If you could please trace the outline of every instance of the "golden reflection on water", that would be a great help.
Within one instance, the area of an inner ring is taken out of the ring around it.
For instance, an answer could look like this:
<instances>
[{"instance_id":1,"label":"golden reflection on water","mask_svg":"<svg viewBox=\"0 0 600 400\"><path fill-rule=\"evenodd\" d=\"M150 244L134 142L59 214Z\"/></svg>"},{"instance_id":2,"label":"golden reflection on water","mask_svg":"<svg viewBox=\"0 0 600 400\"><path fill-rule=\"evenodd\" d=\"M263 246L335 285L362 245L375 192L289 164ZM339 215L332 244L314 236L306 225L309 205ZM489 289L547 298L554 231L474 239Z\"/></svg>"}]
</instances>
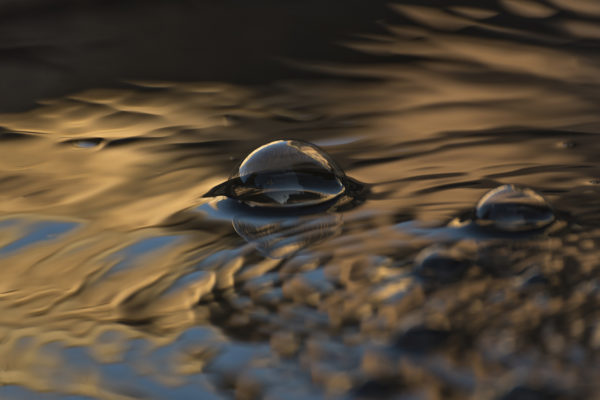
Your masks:
<instances>
[{"instance_id":1,"label":"golden reflection on water","mask_svg":"<svg viewBox=\"0 0 600 400\"><path fill-rule=\"evenodd\" d=\"M515 183L544 190L552 201L560 199L560 192L579 196L600 171L594 157L599 149L594 135L600 133L600 54L570 45L581 40L599 37L596 21L550 19L564 10L598 16L600 10L593 1L504 1L500 10L471 7L436 8L420 5L395 5L407 24L388 27L389 35L346 44L353 49L378 55L408 57L406 62L356 66L310 65L337 75L376 77L376 81L285 82L264 91L224 84L136 82L128 89L96 89L45 102L29 112L0 115L0 244L5 250L0 253L0 358L1 382L41 392L75 393L100 398L139 398L118 386L105 385L111 376L91 361L82 371L61 349L47 350L50 344L88 349L93 362L130 364L134 370L168 386L194 382L208 393L217 392L212 381L193 382L227 340L217 326L208 340L194 343L196 357L174 347L165 370L156 369L156 358L144 365L144 357L128 354L135 339L143 339L150 351L174 344L178 336L196 326L212 327L210 300L215 293L249 286L282 266L236 234L230 220L215 218L198 207L210 201L200 196L227 178L233 167L254 148L275 139L296 138L319 144L354 178L372 184L375 197L334 224L323 223L336 234L323 234L320 241L293 242L279 273L282 289L267 300L277 302L286 297L317 307L325 297L297 276L315 271L350 280L357 265L378 265L363 278L376 286L354 283L355 298L344 292L327 298L323 307L333 322L341 318L333 309L360 319L376 312L374 307L401 292L409 293L403 307L424 302L424 294L407 279L396 280L391 258L409 257L432 240L395 229L399 214L428 223L441 223L472 207L485 190L501 183ZM548 18L555 31L528 31L524 23ZM322 383L331 393L344 390L350 384L339 377ZM499 25L495 18L507 12L520 23L512 27ZM365 322L363 339L388 334ZM381 307L392 321L402 321L401 310ZM260 318L279 318L259 307ZM47 233L36 237L45 221ZM576 147L559 145L571 139ZM50 372L65 368L64 376Z\"/></svg>"}]
</instances>

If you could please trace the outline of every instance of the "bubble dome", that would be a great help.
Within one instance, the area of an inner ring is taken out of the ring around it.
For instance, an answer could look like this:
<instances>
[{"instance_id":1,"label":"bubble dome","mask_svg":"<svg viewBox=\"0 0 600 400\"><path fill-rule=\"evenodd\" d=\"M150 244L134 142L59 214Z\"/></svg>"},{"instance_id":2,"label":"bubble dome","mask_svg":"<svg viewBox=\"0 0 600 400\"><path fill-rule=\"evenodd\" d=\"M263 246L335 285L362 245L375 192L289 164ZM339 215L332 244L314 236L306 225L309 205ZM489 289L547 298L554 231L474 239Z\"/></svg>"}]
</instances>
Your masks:
<instances>
[{"instance_id":1,"label":"bubble dome","mask_svg":"<svg viewBox=\"0 0 600 400\"><path fill-rule=\"evenodd\" d=\"M518 187L512 184L508 184L496 188L490 191L481 198L477 204L475 213L476 221L479 225L509 232L520 232L539 229L543 228L551 224L555 219L554 212L548 202L542 195L531 189Z\"/></svg>"},{"instance_id":2,"label":"bubble dome","mask_svg":"<svg viewBox=\"0 0 600 400\"><path fill-rule=\"evenodd\" d=\"M238 170L231 176L229 180L211 189L204 197L225 196L242 202L250 206L273 207L294 207L315 205L331 201L345 193L347 180L343 171L324 151L312 144L296 140L278 140L264 145L251 152L241 163Z\"/></svg>"}]
</instances>

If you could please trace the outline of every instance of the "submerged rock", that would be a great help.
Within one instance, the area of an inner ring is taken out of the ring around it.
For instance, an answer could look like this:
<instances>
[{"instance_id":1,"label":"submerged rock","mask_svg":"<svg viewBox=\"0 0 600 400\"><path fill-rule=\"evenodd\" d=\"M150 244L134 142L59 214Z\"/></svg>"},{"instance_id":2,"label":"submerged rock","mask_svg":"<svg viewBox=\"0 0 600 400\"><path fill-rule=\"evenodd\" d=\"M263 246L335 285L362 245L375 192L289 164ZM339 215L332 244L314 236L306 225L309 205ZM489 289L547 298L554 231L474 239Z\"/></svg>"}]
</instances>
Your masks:
<instances>
[{"instance_id":1,"label":"submerged rock","mask_svg":"<svg viewBox=\"0 0 600 400\"><path fill-rule=\"evenodd\" d=\"M528 188L521 188L511 185L504 185L492 190L482 197L478 203L475 210L476 221L479 225L491 227L502 231L517 232L540 229L546 227L554 221L555 217L553 210L545 198L533 190Z\"/></svg>"},{"instance_id":2,"label":"submerged rock","mask_svg":"<svg viewBox=\"0 0 600 400\"><path fill-rule=\"evenodd\" d=\"M341 168L324 152L316 146L308 143L294 140L278 140L259 147L247 156L241 164L238 171L227 181L211 189L204 197L210 197L222 195L242 202L251 206L274 207L288 207L309 206L324 203L335 199L347 192L349 182Z\"/></svg>"},{"instance_id":3,"label":"submerged rock","mask_svg":"<svg viewBox=\"0 0 600 400\"><path fill-rule=\"evenodd\" d=\"M416 262L415 274L428 283L444 284L459 281L466 273L473 263L466 256L456 249L449 249L436 246L424 249L417 257Z\"/></svg>"},{"instance_id":4,"label":"submerged rock","mask_svg":"<svg viewBox=\"0 0 600 400\"><path fill-rule=\"evenodd\" d=\"M404 332L397 337L395 341L395 346L396 348L409 353L418 354L423 354L431 352L443 347L451 336L451 332L446 330L432 329L422 326L416 326Z\"/></svg>"}]
</instances>

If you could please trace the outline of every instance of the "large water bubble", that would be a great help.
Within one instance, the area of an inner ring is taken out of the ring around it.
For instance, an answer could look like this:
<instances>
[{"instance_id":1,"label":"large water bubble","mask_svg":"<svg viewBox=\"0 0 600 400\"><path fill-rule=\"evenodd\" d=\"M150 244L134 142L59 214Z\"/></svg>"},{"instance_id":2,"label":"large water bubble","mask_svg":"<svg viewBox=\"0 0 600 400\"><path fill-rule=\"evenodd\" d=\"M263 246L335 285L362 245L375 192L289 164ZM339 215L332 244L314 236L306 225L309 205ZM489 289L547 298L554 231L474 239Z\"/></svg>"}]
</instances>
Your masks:
<instances>
[{"instance_id":1,"label":"large water bubble","mask_svg":"<svg viewBox=\"0 0 600 400\"><path fill-rule=\"evenodd\" d=\"M309 206L324 203L335 199L346 193L349 182L342 170L327 154L316 146L308 143L295 140L278 140L259 147L247 156L241 164L238 171L227 181L215 187L203 196L208 197L223 195L240 201L251 206L272 207L288 207Z\"/></svg>"},{"instance_id":2,"label":"large water bubble","mask_svg":"<svg viewBox=\"0 0 600 400\"><path fill-rule=\"evenodd\" d=\"M492 190L483 196L477 204L475 214L478 225L489 227L503 231L514 232L520 232L544 228L553 222L555 218L553 210L545 198L533 190L528 188L520 188L511 184L504 185Z\"/></svg>"}]
</instances>

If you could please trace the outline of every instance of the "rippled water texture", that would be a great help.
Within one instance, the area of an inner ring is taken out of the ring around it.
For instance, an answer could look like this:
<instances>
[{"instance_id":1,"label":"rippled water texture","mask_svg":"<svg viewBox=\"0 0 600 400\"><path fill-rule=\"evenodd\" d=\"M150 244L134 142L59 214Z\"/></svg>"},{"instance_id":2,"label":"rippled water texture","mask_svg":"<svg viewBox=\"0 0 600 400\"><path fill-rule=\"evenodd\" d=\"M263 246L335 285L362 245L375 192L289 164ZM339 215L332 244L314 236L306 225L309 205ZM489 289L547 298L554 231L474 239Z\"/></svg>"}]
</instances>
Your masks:
<instances>
[{"instance_id":1,"label":"rippled water texture","mask_svg":"<svg viewBox=\"0 0 600 400\"><path fill-rule=\"evenodd\" d=\"M393 3L394 21L383 21L380 34L357 34L340 44L346 51L368 56L369 62L343 63L324 60L284 60L301 70L323 75L318 79L291 79L251 86L216 82L130 81L122 88L95 87L44 100L31 110L0 114L0 398L5 399L406 399L554 399L599 398L600 350L600 161L600 4L594 0L503 0L479 2L406 1ZM279 139L296 139L319 146L352 178L369 186L368 194L344 209L264 212L222 197L204 198L204 194L227 179L251 151ZM506 183L537 191L550 203L553 212L536 231L485 230L473 222L476 204L487 192Z\"/></svg>"}]
</instances>

